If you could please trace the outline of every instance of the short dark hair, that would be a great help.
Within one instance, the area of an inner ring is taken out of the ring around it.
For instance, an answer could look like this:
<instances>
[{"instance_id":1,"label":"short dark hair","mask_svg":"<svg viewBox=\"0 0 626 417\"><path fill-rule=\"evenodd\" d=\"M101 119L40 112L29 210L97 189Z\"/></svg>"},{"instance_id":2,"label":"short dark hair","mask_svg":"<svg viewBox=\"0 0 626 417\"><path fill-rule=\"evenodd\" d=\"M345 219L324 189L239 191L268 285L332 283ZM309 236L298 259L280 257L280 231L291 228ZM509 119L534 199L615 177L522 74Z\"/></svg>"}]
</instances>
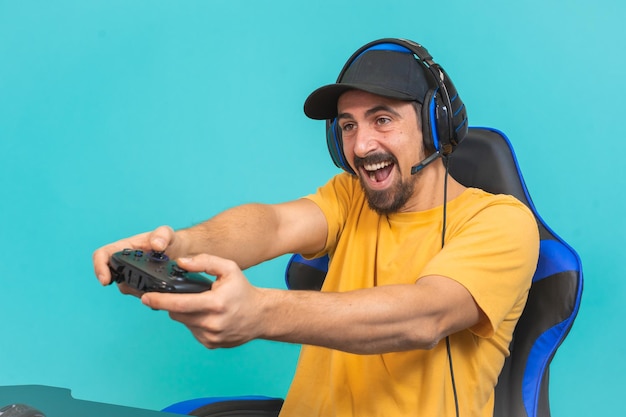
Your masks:
<instances>
[{"instance_id":1,"label":"short dark hair","mask_svg":"<svg viewBox=\"0 0 626 417\"><path fill-rule=\"evenodd\" d=\"M411 101L411 103L415 110L417 118L418 128L421 129L422 127L422 104L416 101Z\"/></svg>"}]
</instances>

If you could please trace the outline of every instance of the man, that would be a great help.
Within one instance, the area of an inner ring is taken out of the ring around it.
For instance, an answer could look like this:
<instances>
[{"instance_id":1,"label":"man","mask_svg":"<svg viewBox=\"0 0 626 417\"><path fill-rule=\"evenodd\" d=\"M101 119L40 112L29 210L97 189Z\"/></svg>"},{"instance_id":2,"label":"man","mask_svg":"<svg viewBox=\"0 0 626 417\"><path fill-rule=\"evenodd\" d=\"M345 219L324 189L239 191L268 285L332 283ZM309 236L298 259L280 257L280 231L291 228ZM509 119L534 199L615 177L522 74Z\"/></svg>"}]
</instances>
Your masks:
<instances>
[{"instance_id":1,"label":"man","mask_svg":"<svg viewBox=\"0 0 626 417\"><path fill-rule=\"evenodd\" d=\"M454 87L419 45L399 40L388 40L363 47L348 61L338 83L317 89L304 103L308 117L330 120L329 147L335 161L347 171L334 177L315 194L298 200L275 205L251 204L230 209L201 224L177 232L166 226L107 245L94 253L95 271L102 285L111 282L107 262L112 253L127 248L165 250L187 270L205 272L217 278L211 290L200 294L145 293L140 300L151 308L169 311L171 318L185 324L202 344L209 348L232 347L257 338L304 344L296 374L280 415L289 416L454 416L458 407L464 417L493 415L493 393L516 323L524 307L538 255L538 235L535 219L526 207L510 196L495 196L478 189L467 189L448 175L445 163L467 119L453 120L465 111L460 100L447 94ZM286 253L303 253L312 258L330 254L329 270L321 292L275 290L254 287L247 281L241 270Z\"/></svg>"}]
</instances>

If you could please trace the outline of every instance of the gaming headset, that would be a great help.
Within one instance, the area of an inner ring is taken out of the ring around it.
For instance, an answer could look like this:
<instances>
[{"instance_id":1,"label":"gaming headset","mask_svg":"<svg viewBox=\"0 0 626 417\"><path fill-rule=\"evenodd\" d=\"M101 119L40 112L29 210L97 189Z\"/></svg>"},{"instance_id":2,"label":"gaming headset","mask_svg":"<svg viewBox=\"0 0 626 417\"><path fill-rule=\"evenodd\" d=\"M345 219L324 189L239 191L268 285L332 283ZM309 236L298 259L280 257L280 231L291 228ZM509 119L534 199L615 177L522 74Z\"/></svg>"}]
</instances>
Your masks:
<instances>
[{"instance_id":1,"label":"gaming headset","mask_svg":"<svg viewBox=\"0 0 626 417\"><path fill-rule=\"evenodd\" d=\"M431 155L413 167L410 173L415 174L439 156L448 156L465 136L468 129L468 123L466 109L455 87L443 68L434 62L431 56L423 46L410 40L385 38L367 44L355 52L348 60L341 71L336 82L340 83L347 70L363 53L373 50L389 51L412 54L423 70L428 84L428 89L422 102L421 119L424 146L427 151L432 151ZM351 174L355 174L346 160L342 144L341 131L335 118L326 122L328 149L335 165Z\"/></svg>"}]
</instances>

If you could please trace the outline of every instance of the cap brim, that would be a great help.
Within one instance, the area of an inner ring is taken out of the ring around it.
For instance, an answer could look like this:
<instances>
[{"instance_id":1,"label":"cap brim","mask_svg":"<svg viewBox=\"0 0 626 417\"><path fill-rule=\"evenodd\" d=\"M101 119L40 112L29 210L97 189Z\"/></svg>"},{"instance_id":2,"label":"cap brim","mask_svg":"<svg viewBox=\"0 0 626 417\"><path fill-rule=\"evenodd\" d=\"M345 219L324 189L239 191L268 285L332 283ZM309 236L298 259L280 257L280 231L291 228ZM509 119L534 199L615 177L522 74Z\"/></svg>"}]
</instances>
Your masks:
<instances>
[{"instance_id":1,"label":"cap brim","mask_svg":"<svg viewBox=\"0 0 626 417\"><path fill-rule=\"evenodd\" d=\"M340 84L331 84L319 88L309 95L304 104L304 112L309 118L319 120L332 119L337 116L337 103L340 96L344 93L350 90L360 90L385 97L408 101L413 101L416 99L411 95L375 85L342 83Z\"/></svg>"}]
</instances>

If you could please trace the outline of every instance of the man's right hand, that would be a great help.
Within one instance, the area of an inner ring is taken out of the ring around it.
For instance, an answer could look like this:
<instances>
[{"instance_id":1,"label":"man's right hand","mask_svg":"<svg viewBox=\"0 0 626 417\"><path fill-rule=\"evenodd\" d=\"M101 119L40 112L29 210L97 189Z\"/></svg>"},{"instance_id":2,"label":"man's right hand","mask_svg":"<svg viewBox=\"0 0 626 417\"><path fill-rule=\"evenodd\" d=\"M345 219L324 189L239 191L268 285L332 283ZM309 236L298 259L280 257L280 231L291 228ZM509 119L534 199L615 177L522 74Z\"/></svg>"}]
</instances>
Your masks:
<instances>
[{"instance_id":1,"label":"man's right hand","mask_svg":"<svg viewBox=\"0 0 626 417\"><path fill-rule=\"evenodd\" d=\"M96 250L92 256L95 274L102 285L107 285L111 283L111 273L108 265L111 256L116 252L126 249L133 249L163 251L167 251L170 256L178 256L182 255L175 250L179 245L180 242L175 242L176 235L173 229L168 226L161 226L153 231L140 234L108 244Z\"/></svg>"}]
</instances>

